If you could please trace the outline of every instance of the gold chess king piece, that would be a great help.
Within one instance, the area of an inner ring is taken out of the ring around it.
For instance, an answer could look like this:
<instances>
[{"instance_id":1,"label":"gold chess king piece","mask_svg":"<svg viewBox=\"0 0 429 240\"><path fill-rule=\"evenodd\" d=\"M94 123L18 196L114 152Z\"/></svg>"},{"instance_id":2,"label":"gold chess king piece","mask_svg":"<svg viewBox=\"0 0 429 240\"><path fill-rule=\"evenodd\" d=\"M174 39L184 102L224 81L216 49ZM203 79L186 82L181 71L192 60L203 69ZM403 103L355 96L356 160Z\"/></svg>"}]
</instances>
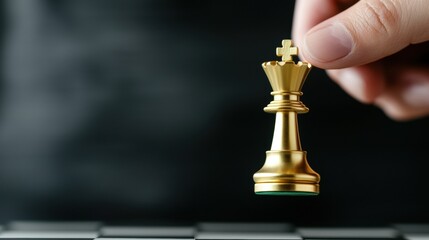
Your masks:
<instances>
[{"instance_id":1,"label":"gold chess king piece","mask_svg":"<svg viewBox=\"0 0 429 240\"><path fill-rule=\"evenodd\" d=\"M266 160L264 166L257 172L253 176L255 183L255 193L269 195L317 195L319 191L320 176L308 165L306 157L306 151L302 151L299 135L297 116L298 113L307 113L309 110L300 100L302 86L311 68L311 64L304 62L298 62L296 65L291 56L298 54L298 48L292 46L292 40L282 40L282 47L276 49L277 56L282 56L282 61L271 61L263 63L262 66L268 78L273 90L272 94L274 98L267 107L263 108L265 112L276 114L275 126L271 150L266 152Z\"/></svg>"}]
</instances>

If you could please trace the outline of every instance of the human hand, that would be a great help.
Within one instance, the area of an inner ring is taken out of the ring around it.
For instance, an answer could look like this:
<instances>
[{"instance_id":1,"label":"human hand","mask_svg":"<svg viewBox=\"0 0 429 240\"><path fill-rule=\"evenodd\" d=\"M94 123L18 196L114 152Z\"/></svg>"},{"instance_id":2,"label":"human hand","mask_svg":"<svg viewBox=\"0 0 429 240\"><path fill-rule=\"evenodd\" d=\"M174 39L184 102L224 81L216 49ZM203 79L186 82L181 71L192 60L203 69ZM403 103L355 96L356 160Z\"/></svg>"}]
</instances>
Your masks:
<instances>
[{"instance_id":1,"label":"human hand","mask_svg":"<svg viewBox=\"0 0 429 240\"><path fill-rule=\"evenodd\" d=\"M429 2L425 0L329 0L297 0L293 24L293 37L295 44L301 48L300 56L307 61L316 66L327 70L327 74L349 94L363 103L374 104L381 108L387 115L396 120L408 120L424 116L429 114L429 69L428 65L429 41Z\"/></svg>"}]
</instances>

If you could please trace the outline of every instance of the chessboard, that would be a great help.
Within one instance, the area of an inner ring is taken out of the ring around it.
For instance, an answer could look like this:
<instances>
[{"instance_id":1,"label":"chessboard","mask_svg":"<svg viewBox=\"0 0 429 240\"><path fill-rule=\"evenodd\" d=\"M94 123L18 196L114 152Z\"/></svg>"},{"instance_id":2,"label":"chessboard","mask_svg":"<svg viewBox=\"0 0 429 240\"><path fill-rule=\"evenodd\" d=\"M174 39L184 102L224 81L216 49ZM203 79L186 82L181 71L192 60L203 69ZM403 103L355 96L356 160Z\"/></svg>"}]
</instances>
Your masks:
<instances>
[{"instance_id":1,"label":"chessboard","mask_svg":"<svg viewBox=\"0 0 429 240\"><path fill-rule=\"evenodd\" d=\"M11 240L58 240L62 239L73 240L141 240L194 240L299 240L309 239L316 240L339 239L392 240L429 240L429 224L393 224L387 227L368 227L364 228L352 227L343 228L323 227L301 227L286 223L228 223L212 222L200 223L189 225L170 225L134 224L130 225L118 224L111 224L99 222L39 222L15 221L1 226L0 238Z\"/></svg>"}]
</instances>

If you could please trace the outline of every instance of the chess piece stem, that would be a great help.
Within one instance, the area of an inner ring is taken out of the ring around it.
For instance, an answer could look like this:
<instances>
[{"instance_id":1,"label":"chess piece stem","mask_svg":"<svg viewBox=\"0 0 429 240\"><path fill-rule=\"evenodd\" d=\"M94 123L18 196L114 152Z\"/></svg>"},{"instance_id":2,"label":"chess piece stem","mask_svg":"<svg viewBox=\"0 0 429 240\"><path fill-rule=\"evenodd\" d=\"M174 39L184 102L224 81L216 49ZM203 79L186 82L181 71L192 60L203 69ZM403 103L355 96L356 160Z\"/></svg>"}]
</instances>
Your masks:
<instances>
[{"instance_id":1,"label":"chess piece stem","mask_svg":"<svg viewBox=\"0 0 429 240\"><path fill-rule=\"evenodd\" d=\"M274 134L272 143L271 150L302 150L299 136L298 132L298 128L297 113L295 112L277 112L276 115Z\"/></svg>"}]
</instances>

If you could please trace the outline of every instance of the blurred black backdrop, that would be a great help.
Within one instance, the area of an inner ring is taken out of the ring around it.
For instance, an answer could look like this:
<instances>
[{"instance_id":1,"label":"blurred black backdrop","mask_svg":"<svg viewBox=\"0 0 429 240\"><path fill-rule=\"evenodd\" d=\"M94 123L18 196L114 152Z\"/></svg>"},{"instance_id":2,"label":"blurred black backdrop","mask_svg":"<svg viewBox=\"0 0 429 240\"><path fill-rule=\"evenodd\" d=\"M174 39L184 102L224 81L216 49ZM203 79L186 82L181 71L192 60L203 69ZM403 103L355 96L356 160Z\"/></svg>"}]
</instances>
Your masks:
<instances>
[{"instance_id":1,"label":"blurred black backdrop","mask_svg":"<svg viewBox=\"0 0 429 240\"><path fill-rule=\"evenodd\" d=\"M288 221L305 225L369 225L393 222L414 222L427 221L429 216L427 137L429 133L428 118L404 123L393 122L375 107L358 103L341 90L319 69L312 70L303 89L303 101L310 109L310 113L299 116L302 146L307 150L310 164L322 177L320 197L271 197L254 195L252 175L263 165L273 132L274 116L263 112L262 108L271 100L269 83L260 65L263 61L276 60L275 49L284 38L290 38L294 1L241 1L77 0L2 0L2 68L0 110L0 221L19 219L69 220L214 221Z\"/></svg>"}]
</instances>

